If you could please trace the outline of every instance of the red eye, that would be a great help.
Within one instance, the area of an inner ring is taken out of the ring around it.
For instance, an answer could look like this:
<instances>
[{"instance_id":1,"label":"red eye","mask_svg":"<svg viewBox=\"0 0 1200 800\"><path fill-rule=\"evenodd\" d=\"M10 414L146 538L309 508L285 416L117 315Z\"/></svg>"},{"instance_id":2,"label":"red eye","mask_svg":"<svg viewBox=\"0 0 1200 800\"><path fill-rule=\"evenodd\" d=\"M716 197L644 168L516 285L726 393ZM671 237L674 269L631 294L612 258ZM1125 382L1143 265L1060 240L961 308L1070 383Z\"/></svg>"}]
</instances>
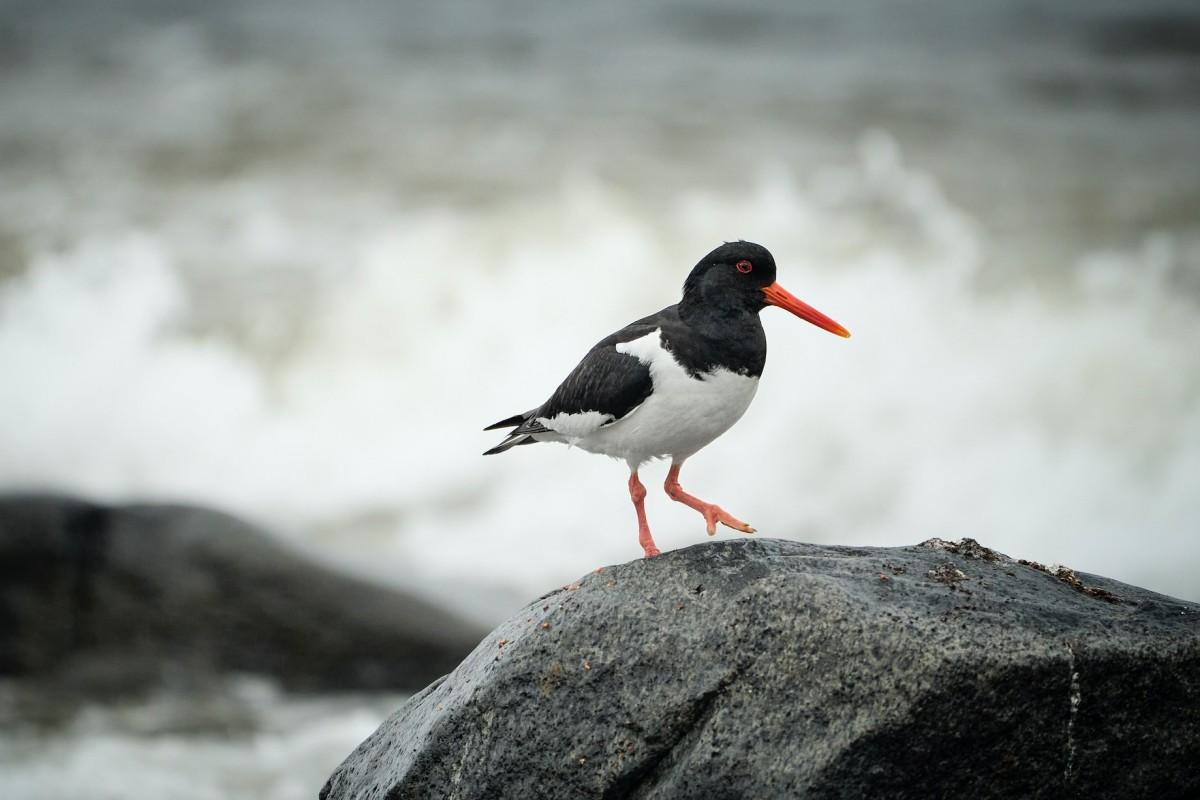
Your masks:
<instances>
[{"instance_id":1,"label":"red eye","mask_svg":"<svg viewBox=\"0 0 1200 800\"><path fill-rule=\"evenodd\" d=\"M749 273L752 271L753 267L752 263L747 260L742 260L737 262L735 266L738 271L742 273Z\"/></svg>"}]
</instances>

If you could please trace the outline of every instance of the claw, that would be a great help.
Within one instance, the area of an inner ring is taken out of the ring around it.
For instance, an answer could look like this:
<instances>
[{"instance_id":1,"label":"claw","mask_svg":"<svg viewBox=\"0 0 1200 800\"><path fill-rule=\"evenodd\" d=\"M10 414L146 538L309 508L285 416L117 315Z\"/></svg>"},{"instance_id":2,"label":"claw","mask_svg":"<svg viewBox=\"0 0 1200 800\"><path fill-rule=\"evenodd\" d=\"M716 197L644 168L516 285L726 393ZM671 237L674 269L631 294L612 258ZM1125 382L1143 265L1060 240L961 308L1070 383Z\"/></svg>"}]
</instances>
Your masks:
<instances>
[{"instance_id":1,"label":"claw","mask_svg":"<svg viewBox=\"0 0 1200 800\"><path fill-rule=\"evenodd\" d=\"M755 529L746 523L734 517L715 504L705 504L703 511L707 525L707 531L710 536L715 535L717 522L737 531L749 534L755 533Z\"/></svg>"}]
</instances>

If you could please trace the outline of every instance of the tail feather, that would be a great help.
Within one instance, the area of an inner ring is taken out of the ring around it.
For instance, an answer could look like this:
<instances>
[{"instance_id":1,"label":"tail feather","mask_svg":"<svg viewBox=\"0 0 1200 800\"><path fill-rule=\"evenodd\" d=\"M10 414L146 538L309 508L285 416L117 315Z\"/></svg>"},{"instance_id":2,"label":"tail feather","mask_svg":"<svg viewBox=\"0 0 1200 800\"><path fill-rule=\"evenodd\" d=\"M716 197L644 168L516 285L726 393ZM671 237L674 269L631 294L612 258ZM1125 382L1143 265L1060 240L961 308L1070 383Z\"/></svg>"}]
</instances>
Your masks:
<instances>
[{"instance_id":1,"label":"tail feather","mask_svg":"<svg viewBox=\"0 0 1200 800\"><path fill-rule=\"evenodd\" d=\"M526 444L531 444L537 441L531 434L537 432L546 430L541 426L530 422L536 412L535 409L505 419L484 428L485 431L503 428L512 428L505 439L498 445L484 452L483 455L492 455L501 453L513 447Z\"/></svg>"},{"instance_id":2,"label":"tail feather","mask_svg":"<svg viewBox=\"0 0 1200 800\"><path fill-rule=\"evenodd\" d=\"M493 455L502 453L511 448L517 446L531 444L538 441L531 436L524 434L511 435L498 445L484 452L483 455Z\"/></svg>"},{"instance_id":3,"label":"tail feather","mask_svg":"<svg viewBox=\"0 0 1200 800\"><path fill-rule=\"evenodd\" d=\"M487 426L482 430L487 431L503 428L512 428L520 425L528 418L532 412L526 412L522 414L518 414Z\"/></svg>"}]
</instances>

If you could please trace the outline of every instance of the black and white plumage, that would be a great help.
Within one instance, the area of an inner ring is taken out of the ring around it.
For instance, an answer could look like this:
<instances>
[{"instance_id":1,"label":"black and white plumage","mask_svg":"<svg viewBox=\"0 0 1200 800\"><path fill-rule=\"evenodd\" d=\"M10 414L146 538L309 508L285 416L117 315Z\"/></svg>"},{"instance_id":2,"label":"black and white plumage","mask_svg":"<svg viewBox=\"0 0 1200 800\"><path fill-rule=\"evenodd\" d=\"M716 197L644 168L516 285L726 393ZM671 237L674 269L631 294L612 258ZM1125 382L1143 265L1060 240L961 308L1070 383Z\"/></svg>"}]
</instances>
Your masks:
<instances>
[{"instance_id":1,"label":"black and white plumage","mask_svg":"<svg viewBox=\"0 0 1200 800\"><path fill-rule=\"evenodd\" d=\"M685 282L682 301L635 322L596 343L543 405L488 426L485 430L512 427L506 438L484 455L498 454L516 446L545 441L560 442L626 461L631 471L630 490L638 511L642 543L648 555L658 554L645 524L640 495L645 497L636 473L641 464L656 458L672 459L667 493L705 514L711 535L717 521L748 532L753 530L719 509L682 493L677 480L680 464L730 428L746 411L755 394L766 361L766 340L758 312L767 305L778 305L836 334L849 336L844 328L787 293L775 281L776 269L773 257L762 245L741 241L723 244L695 265Z\"/></svg>"}]
</instances>

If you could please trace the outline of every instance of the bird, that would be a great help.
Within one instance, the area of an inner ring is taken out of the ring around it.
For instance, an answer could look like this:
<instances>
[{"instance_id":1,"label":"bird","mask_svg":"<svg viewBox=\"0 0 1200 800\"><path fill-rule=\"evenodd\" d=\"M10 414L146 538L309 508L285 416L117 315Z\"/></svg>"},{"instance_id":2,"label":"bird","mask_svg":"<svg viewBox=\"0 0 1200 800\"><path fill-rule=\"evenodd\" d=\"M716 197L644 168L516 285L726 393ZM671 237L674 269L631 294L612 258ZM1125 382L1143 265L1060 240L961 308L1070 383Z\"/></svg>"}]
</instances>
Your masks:
<instances>
[{"instance_id":1,"label":"bird","mask_svg":"<svg viewBox=\"0 0 1200 800\"><path fill-rule=\"evenodd\" d=\"M734 425L744 414L755 395L765 364L768 342L758 313L768 306L782 307L797 317L844 338L851 335L846 328L792 295L776 281L776 262L768 249L759 244L742 240L722 244L703 257L688 273L679 302L634 322L597 342L542 405L487 426L484 431L511 428L503 440L483 454L492 456L522 445L553 441L626 461L630 471L628 490L636 512L639 540L646 559L660 554L649 528L644 505L647 492L638 471L645 463L663 458L672 461L663 487L669 497L703 514L708 535L714 535L718 524L749 534L756 530L715 504L706 502L685 491L678 480L683 463Z\"/></svg>"}]
</instances>

